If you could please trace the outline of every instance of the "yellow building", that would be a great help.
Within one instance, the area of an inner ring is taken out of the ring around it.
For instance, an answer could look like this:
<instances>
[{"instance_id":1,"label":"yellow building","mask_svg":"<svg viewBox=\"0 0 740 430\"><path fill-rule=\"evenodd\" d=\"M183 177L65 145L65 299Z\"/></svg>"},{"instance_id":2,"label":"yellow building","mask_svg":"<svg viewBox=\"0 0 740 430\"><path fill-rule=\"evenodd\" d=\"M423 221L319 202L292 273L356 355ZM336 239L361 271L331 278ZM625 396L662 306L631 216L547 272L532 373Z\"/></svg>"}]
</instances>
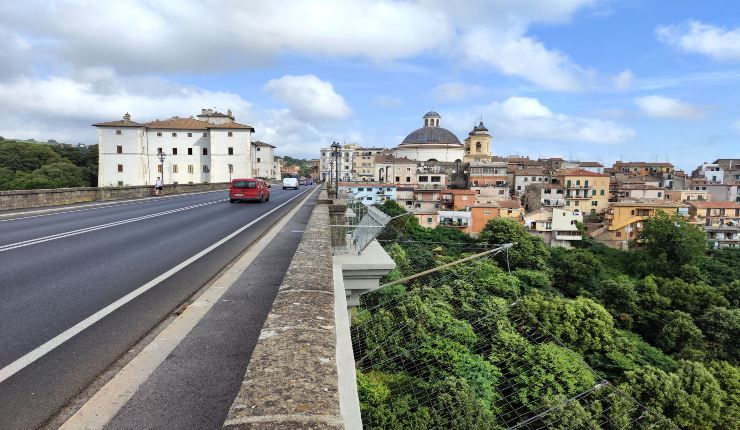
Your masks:
<instances>
[{"instance_id":1,"label":"yellow building","mask_svg":"<svg viewBox=\"0 0 740 430\"><path fill-rule=\"evenodd\" d=\"M474 162L489 161L492 159L491 144L491 137L481 119L478 125L474 126L468 137L464 141L465 151L464 162Z\"/></svg>"},{"instance_id":2,"label":"yellow building","mask_svg":"<svg viewBox=\"0 0 740 430\"><path fill-rule=\"evenodd\" d=\"M375 165L375 156L386 150L383 148L368 148L358 147L354 149L353 163L354 177L355 179L365 181L374 181Z\"/></svg>"},{"instance_id":3,"label":"yellow building","mask_svg":"<svg viewBox=\"0 0 740 430\"><path fill-rule=\"evenodd\" d=\"M628 247L629 241L635 240L644 226L644 221L655 216L659 212L664 212L670 215L677 214L688 215L688 205L678 202L667 200L626 200L612 203L605 214L605 226L590 235L595 239L611 247L624 249Z\"/></svg>"},{"instance_id":4,"label":"yellow building","mask_svg":"<svg viewBox=\"0 0 740 430\"><path fill-rule=\"evenodd\" d=\"M581 169L559 171L552 176L556 182L564 188L565 209L578 209L584 213L600 213L608 208L609 189L610 181L609 175L596 173Z\"/></svg>"}]
</instances>

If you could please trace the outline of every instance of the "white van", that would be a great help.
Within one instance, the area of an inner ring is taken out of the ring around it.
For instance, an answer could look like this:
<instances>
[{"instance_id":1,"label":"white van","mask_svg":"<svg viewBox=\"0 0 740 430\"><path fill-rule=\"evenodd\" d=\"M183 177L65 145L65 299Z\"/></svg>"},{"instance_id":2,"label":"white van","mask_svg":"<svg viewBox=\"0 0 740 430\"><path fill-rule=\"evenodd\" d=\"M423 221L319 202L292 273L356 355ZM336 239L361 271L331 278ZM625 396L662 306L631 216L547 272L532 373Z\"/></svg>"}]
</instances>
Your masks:
<instances>
[{"instance_id":1,"label":"white van","mask_svg":"<svg viewBox=\"0 0 740 430\"><path fill-rule=\"evenodd\" d=\"M287 177L283 179L283 189L290 188L298 189L299 187L299 183L297 178L291 177Z\"/></svg>"}]
</instances>

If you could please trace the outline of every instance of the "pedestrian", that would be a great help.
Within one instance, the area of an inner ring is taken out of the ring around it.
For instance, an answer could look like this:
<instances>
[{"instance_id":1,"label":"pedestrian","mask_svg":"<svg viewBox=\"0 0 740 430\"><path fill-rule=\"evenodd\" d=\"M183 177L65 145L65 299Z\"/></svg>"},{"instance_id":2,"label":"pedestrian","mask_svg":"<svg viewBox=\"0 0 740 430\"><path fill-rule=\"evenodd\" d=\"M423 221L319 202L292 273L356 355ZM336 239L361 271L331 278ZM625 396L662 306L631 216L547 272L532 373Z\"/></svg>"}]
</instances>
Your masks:
<instances>
[{"instance_id":1,"label":"pedestrian","mask_svg":"<svg viewBox=\"0 0 740 430\"><path fill-rule=\"evenodd\" d=\"M163 184L159 176L156 180L155 183L155 195L160 195L160 193L163 189Z\"/></svg>"}]
</instances>

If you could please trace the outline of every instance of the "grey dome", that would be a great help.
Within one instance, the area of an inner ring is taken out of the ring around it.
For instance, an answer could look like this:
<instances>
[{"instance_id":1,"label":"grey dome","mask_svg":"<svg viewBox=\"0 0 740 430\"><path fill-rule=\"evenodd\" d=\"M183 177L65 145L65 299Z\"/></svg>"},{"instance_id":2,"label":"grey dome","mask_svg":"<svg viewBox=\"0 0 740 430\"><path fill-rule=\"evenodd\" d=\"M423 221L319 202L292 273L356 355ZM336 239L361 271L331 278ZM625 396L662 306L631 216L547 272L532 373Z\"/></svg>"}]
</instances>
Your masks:
<instances>
[{"instance_id":1,"label":"grey dome","mask_svg":"<svg viewBox=\"0 0 740 430\"><path fill-rule=\"evenodd\" d=\"M441 117L437 112L433 111L430 111L426 113L423 118L441 118Z\"/></svg>"},{"instance_id":2,"label":"grey dome","mask_svg":"<svg viewBox=\"0 0 740 430\"><path fill-rule=\"evenodd\" d=\"M423 127L412 132L404 139L401 145L433 144L437 144L462 145L457 137L453 133L446 129L441 127Z\"/></svg>"}]
</instances>

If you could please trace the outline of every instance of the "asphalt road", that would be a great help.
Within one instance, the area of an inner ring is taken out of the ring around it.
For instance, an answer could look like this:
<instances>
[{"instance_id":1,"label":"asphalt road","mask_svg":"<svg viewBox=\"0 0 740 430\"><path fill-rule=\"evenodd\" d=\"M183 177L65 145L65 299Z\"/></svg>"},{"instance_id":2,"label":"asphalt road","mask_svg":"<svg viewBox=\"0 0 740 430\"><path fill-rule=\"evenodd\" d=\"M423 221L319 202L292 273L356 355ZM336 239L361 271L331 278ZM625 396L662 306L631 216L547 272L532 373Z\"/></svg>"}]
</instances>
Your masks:
<instances>
[{"instance_id":1,"label":"asphalt road","mask_svg":"<svg viewBox=\"0 0 740 430\"><path fill-rule=\"evenodd\" d=\"M270 201L263 204L229 204L226 191L213 192L75 209L41 216L23 215L17 219L0 219L0 374L0 428L17 429L35 428L50 417L107 367L209 280L300 200L298 193L309 191L302 187L299 191L273 189ZM289 203L267 214L290 199ZM222 240L240 230L228 240Z\"/></svg>"}]
</instances>

